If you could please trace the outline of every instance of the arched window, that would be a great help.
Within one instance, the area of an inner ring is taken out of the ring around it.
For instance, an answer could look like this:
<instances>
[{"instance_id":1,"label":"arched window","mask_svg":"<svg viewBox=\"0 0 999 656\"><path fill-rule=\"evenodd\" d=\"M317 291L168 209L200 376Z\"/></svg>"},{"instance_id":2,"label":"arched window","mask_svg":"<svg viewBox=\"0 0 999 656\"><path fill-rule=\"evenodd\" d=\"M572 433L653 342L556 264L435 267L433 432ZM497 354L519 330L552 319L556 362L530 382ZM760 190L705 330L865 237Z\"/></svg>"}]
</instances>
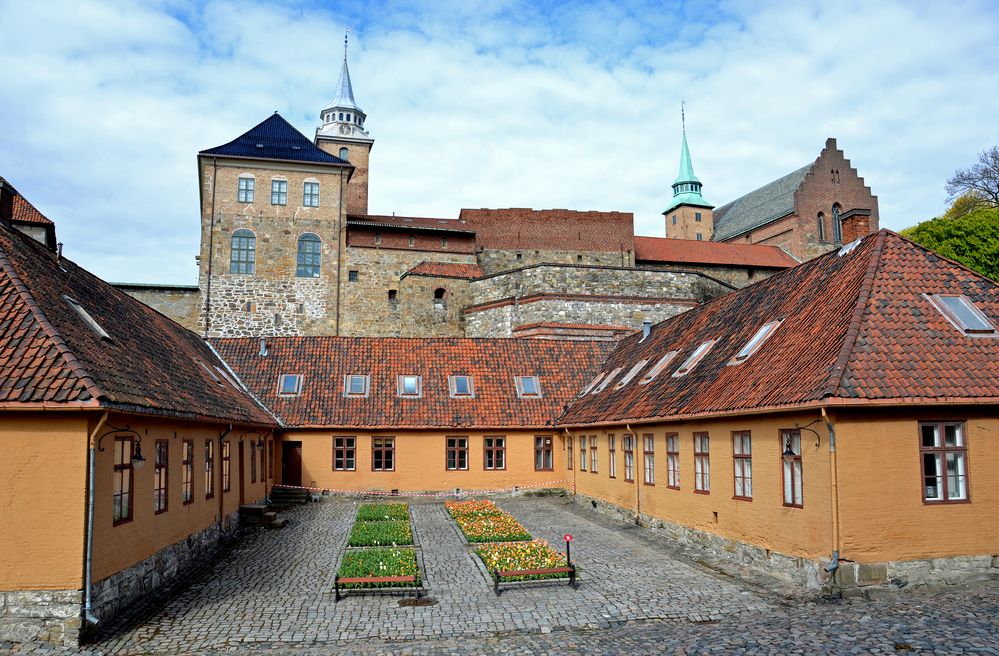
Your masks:
<instances>
[{"instance_id":1,"label":"arched window","mask_svg":"<svg viewBox=\"0 0 999 656\"><path fill-rule=\"evenodd\" d=\"M842 243L842 229L840 216L841 212L841 206L836 202L832 207L832 223L834 242L837 243Z\"/></svg>"},{"instance_id":2,"label":"arched window","mask_svg":"<svg viewBox=\"0 0 999 656\"><path fill-rule=\"evenodd\" d=\"M341 112L339 114L339 120L344 120L344 114L345 113Z\"/></svg>"},{"instance_id":3,"label":"arched window","mask_svg":"<svg viewBox=\"0 0 999 656\"><path fill-rule=\"evenodd\" d=\"M434 292L433 305L435 309L444 309L446 306L446 295L447 297L446 289L442 288L437 288Z\"/></svg>"},{"instance_id":4,"label":"arched window","mask_svg":"<svg viewBox=\"0 0 999 656\"><path fill-rule=\"evenodd\" d=\"M233 232L231 240L231 248L230 273L252 275L255 271L255 234L249 230L241 229Z\"/></svg>"},{"instance_id":5,"label":"arched window","mask_svg":"<svg viewBox=\"0 0 999 656\"><path fill-rule=\"evenodd\" d=\"M349 123L350 122L352 121L352 117L350 113L348 113L346 119Z\"/></svg>"},{"instance_id":6,"label":"arched window","mask_svg":"<svg viewBox=\"0 0 999 656\"><path fill-rule=\"evenodd\" d=\"M817 216L817 232L819 241L822 242L826 241L825 221L824 214L825 213L819 212Z\"/></svg>"},{"instance_id":7,"label":"arched window","mask_svg":"<svg viewBox=\"0 0 999 656\"><path fill-rule=\"evenodd\" d=\"M316 278L320 277L321 252L321 240L317 235L310 233L304 233L298 238L297 255L297 262L296 277Z\"/></svg>"},{"instance_id":8,"label":"arched window","mask_svg":"<svg viewBox=\"0 0 999 656\"><path fill-rule=\"evenodd\" d=\"M339 158L343 160L348 160L348 156L349 152L347 147L342 147L339 151Z\"/></svg>"}]
</instances>

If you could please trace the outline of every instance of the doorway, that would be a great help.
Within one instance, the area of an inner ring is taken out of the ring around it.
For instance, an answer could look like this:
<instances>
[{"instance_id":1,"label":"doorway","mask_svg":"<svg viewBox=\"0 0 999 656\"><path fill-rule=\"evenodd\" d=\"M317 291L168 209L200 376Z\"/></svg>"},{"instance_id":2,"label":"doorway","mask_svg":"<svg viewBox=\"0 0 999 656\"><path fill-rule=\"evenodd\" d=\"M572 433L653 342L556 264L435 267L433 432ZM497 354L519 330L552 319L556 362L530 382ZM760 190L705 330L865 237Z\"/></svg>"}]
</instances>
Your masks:
<instances>
[{"instance_id":1,"label":"doorway","mask_svg":"<svg viewBox=\"0 0 999 656\"><path fill-rule=\"evenodd\" d=\"M286 485L301 486L302 478L302 444L299 440L295 442L282 442L282 475L281 482Z\"/></svg>"}]
</instances>

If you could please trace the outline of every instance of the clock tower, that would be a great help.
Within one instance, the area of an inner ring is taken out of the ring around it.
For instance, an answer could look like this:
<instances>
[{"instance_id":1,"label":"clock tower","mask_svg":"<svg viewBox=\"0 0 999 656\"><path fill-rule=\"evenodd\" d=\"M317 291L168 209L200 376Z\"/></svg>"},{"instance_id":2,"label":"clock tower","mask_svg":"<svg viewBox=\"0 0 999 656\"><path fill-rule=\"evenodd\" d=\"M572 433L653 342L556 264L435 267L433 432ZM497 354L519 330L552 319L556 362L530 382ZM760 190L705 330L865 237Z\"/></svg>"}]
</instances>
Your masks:
<instances>
[{"instance_id":1,"label":"clock tower","mask_svg":"<svg viewBox=\"0 0 999 656\"><path fill-rule=\"evenodd\" d=\"M374 142L365 129L366 115L357 104L354 97L347 61L347 38L345 34L344 47L344 58L335 96L320 113L321 125L316 131L315 143L318 147L331 154L347 161L354 166L354 172L348 184L346 192L346 214L357 215L368 214L368 172L369 154Z\"/></svg>"}]
</instances>

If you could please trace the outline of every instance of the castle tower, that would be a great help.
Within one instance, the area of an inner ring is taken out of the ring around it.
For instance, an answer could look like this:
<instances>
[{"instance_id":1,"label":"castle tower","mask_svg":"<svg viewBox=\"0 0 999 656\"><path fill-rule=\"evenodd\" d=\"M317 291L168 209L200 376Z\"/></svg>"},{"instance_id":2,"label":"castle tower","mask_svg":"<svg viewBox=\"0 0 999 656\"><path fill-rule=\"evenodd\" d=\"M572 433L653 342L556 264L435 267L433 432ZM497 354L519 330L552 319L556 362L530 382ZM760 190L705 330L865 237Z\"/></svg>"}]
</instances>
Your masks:
<instances>
[{"instance_id":1,"label":"castle tower","mask_svg":"<svg viewBox=\"0 0 999 656\"><path fill-rule=\"evenodd\" d=\"M679 172L672 185L673 197L669 205L663 213L665 217L666 237L671 238L710 241L712 236L713 226L712 206L701 195L702 184L694 174L686 136L684 124L681 150Z\"/></svg>"},{"instance_id":2,"label":"castle tower","mask_svg":"<svg viewBox=\"0 0 999 656\"><path fill-rule=\"evenodd\" d=\"M326 152L347 161L354 166L354 172L347 186L346 199L346 209L348 214L363 215L368 213L368 172L369 154L374 142L364 127L366 115L357 104L354 97L347 61L347 37L345 34L344 47L344 58L335 96L320 113L322 124L316 131L315 144Z\"/></svg>"}]
</instances>

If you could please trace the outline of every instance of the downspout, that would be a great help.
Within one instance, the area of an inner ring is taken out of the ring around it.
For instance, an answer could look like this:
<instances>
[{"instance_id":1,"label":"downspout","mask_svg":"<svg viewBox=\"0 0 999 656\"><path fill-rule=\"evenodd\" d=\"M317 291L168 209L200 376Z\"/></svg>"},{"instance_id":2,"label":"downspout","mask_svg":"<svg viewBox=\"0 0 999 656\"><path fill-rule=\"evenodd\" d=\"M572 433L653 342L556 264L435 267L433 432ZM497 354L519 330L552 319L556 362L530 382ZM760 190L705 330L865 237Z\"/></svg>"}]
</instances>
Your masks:
<instances>
[{"instance_id":1,"label":"downspout","mask_svg":"<svg viewBox=\"0 0 999 656\"><path fill-rule=\"evenodd\" d=\"M632 430L630 424L626 424L626 430L629 435L631 435L632 443L632 453L633 479L636 491L636 514L635 523L640 526L641 504L641 494L640 496L641 485L637 479L637 468L635 460L635 453L637 449L637 443L636 436ZM644 466L644 456L643 458L643 468Z\"/></svg>"},{"instance_id":2,"label":"downspout","mask_svg":"<svg viewBox=\"0 0 999 656\"><path fill-rule=\"evenodd\" d=\"M92 612L92 569L93 547L93 531L95 496L94 488L96 449L96 436L108 419L110 413L106 411L90 434L88 444L87 512L87 520L84 571L84 593L85 597L84 610L84 621L95 625L100 621Z\"/></svg>"},{"instance_id":3,"label":"downspout","mask_svg":"<svg viewBox=\"0 0 999 656\"><path fill-rule=\"evenodd\" d=\"M219 479L219 516L218 525L219 537L218 537L220 544L223 540L224 522L224 497L225 491L222 467L224 467L223 460L223 446L225 437L232 431L232 424L230 423L225 431L220 433L218 440L219 445L218 454L218 460L220 464L219 470L220 474ZM231 452L230 454L230 478L231 476Z\"/></svg>"},{"instance_id":4,"label":"downspout","mask_svg":"<svg viewBox=\"0 0 999 656\"><path fill-rule=\"evenodd\" d=\"M572 492L574 497L576 494L576 471L578 470L578 466L573 468L573 487ZM577 441L577 436L569 432L567 428L564 429L565 434L573 439L573 449ZM567 450L567 459L571 457L571 454L569 450Z\"/></svg>"},{"instance_id":5,"label":"downspout","mask_svg":"<svg viewBox=\"0 0 999 656\"><path fill-rule=\"evenodd\" d=\"M830 489L832 535L832 553L830 563L824 568L830 577L834 576L839 567L840 551L840 534L838 500L838 473L835 429L832 417L827 414L825 407L821 408L821 414L827 426L830 455Z\"/></svg>"},{"instance_id":6,"label":"downspout","mask_svg":"<svg viewBox=\"0 0 999 656\"><path fill-rule=\"evenodd\" d=\"M213 252L216 190L217 186L217 158L213 157L212 193L210 225L208 262L207 271L206 289L205 310L205 329L203 337L207 338L210 332L211 314L211 293L213 265Z\"/></svg>"}]
</instances>

